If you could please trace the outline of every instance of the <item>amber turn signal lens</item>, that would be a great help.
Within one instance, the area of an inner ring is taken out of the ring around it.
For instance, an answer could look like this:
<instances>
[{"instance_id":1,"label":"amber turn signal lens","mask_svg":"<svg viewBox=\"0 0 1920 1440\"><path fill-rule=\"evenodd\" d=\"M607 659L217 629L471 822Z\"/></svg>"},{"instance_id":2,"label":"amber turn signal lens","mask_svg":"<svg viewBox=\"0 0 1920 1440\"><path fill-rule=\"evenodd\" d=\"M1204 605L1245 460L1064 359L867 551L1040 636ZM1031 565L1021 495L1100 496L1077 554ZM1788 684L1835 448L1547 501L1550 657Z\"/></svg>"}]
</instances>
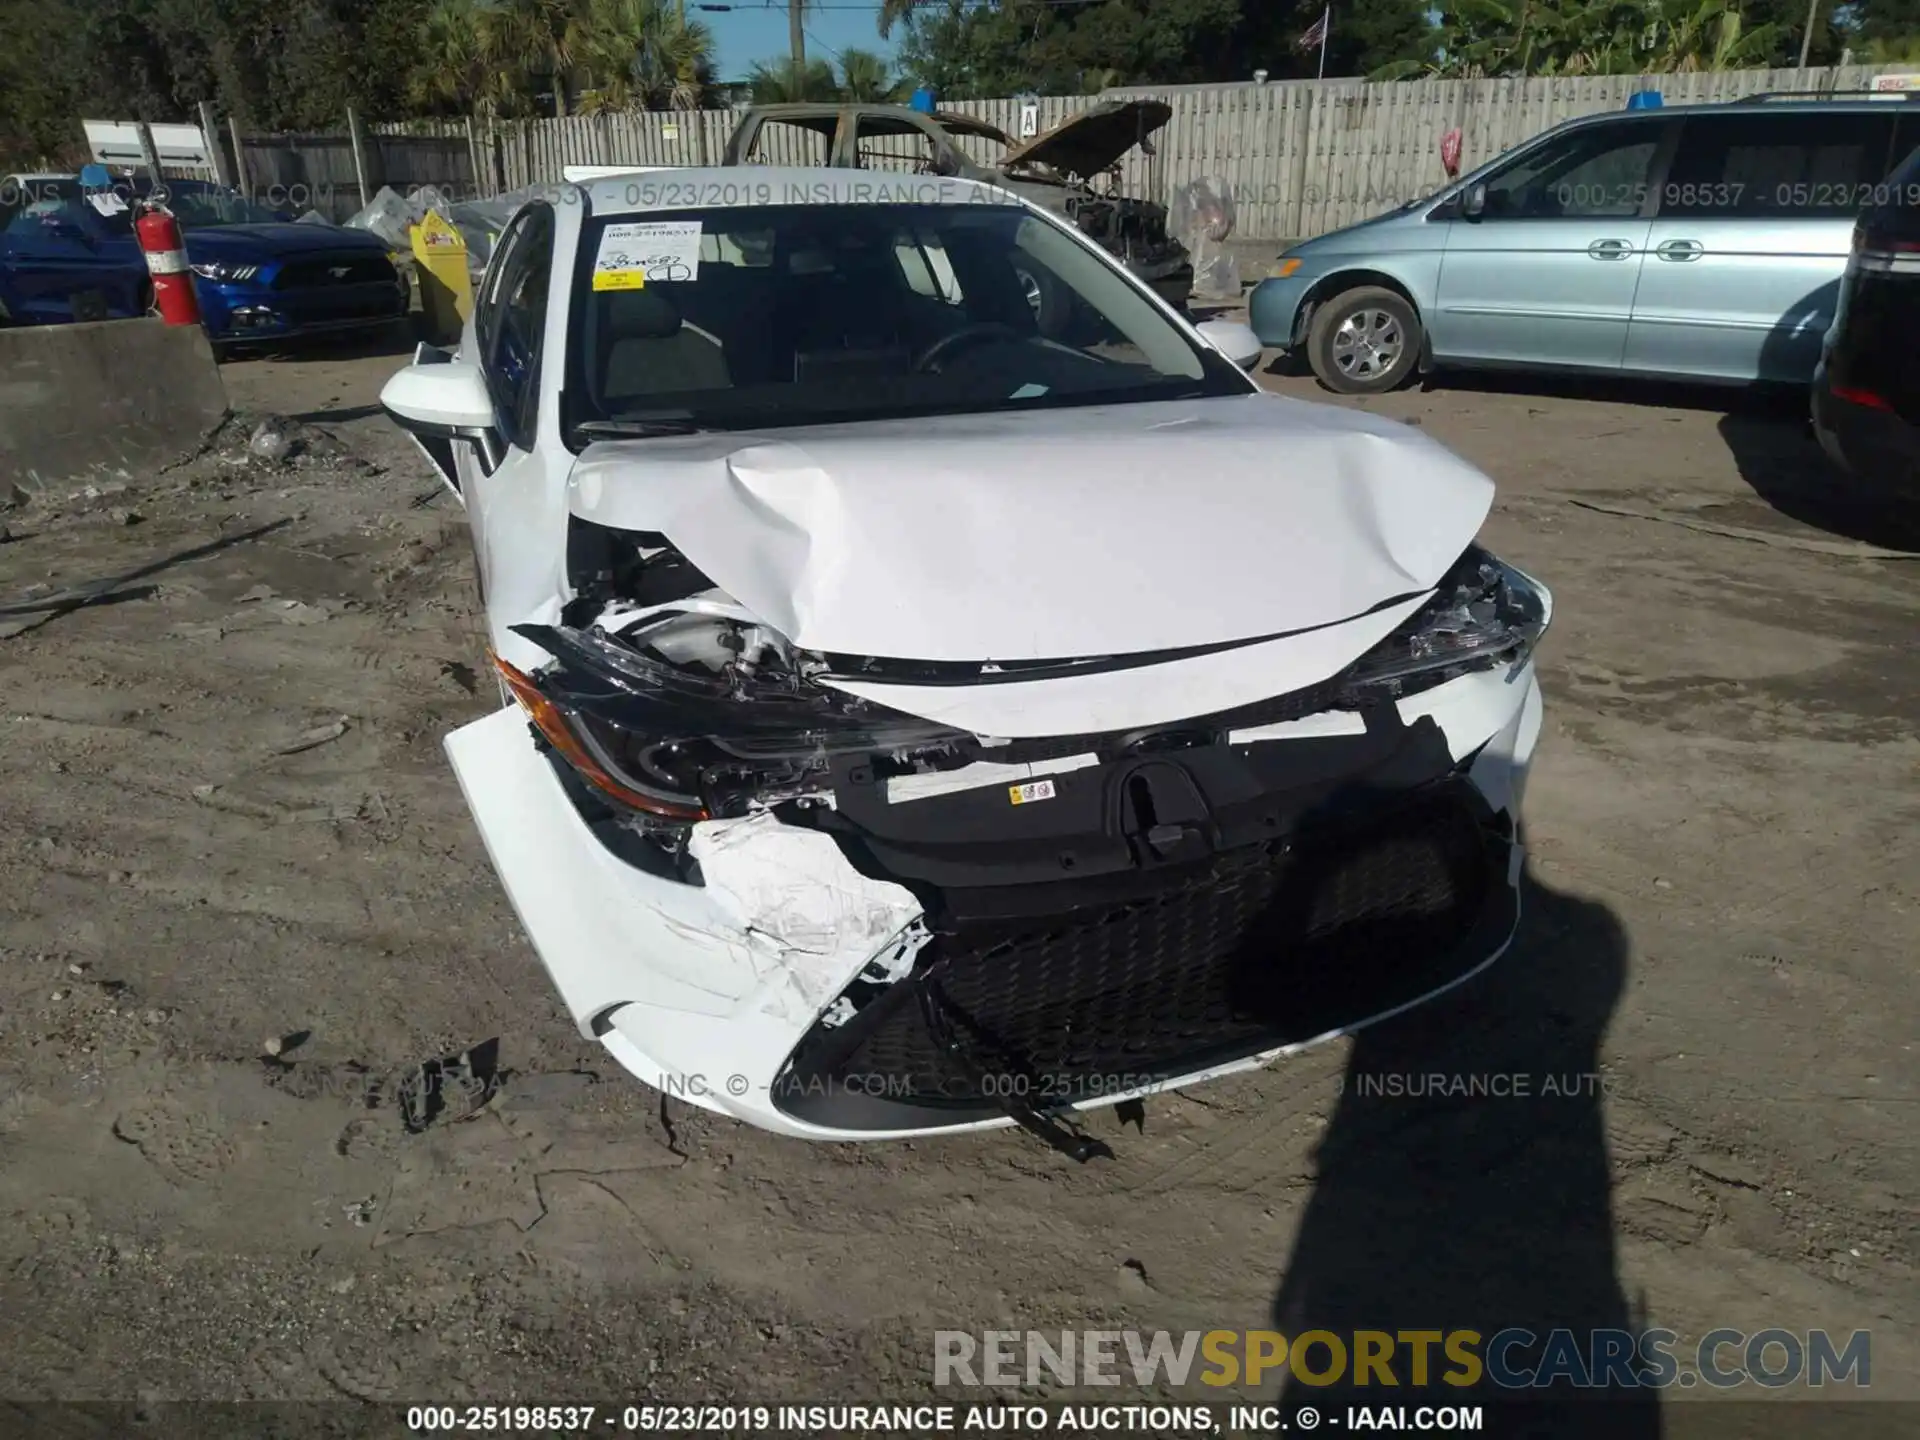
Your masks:
<instances>
[{"instance_id":1,"label":"amber turn signal lens","mask_svg":"<svg viewBox=\"0 0 1920 1440\"><path fill-rule=\"evenodd\" d=\"M670 819L693 822L710 818L705 808L682 806L632 790L608 772L578 739L562 711L541 692L530 677L489 649L489 658L538 731L582 778L599 790L625 806Z\"/></svg>"}]
</instances>

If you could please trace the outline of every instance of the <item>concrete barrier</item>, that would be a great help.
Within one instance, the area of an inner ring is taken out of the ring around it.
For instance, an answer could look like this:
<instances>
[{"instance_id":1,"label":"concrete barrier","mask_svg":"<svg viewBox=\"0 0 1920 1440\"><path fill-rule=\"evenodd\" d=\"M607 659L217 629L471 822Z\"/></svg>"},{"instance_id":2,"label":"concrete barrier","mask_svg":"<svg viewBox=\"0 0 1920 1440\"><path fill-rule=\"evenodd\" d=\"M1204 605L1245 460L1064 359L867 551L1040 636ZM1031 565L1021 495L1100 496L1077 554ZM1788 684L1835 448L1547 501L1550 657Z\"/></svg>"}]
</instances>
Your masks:
<instances>
[{"instance_id":1,"label":"concrete barrier","mask_svg":"<svg viewBox=\"0 0 1920 1440\"><path fill-rule=\"evenodd\" d=\"M154 318L0 329L0 492L11 482L29 493L106 476L134 483L194 451L228 413L227 395L207 338L199 327L170 326Z\"/></svg>"}]
</instances>

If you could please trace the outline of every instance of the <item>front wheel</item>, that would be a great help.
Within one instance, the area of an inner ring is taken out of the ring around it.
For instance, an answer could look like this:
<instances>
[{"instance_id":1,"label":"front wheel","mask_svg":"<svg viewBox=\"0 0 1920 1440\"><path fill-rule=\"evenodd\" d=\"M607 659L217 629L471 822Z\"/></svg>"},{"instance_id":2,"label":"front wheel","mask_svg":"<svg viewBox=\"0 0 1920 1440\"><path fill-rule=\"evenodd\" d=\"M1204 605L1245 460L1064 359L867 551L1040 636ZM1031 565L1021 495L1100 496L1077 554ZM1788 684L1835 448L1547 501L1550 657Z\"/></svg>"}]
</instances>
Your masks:
<instances>
[{"instance_id":1,"label":"front wheel","mask_svg":"<svg viewBox=\"0 0 1920 1440\"><path fill-rule=\"evenodd\" d=\"M1410 303L1397 292L1380 287L1360 287L1337 295L1316 309L1308 332L1308 360L1321 383L1341 394L1380 394L1404 384L1418 364L1423 341L1422 326Z\"/></svg>"}]
</instances>

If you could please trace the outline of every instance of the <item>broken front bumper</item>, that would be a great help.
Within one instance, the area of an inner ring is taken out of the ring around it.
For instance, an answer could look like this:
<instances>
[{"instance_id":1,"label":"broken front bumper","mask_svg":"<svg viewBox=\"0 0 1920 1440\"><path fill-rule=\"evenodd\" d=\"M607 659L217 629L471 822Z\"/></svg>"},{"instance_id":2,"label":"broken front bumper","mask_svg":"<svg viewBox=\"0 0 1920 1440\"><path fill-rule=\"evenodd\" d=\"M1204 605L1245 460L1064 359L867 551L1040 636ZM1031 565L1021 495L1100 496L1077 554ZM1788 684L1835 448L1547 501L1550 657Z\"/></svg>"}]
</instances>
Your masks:
<instances>
[{"instance_id":1,"label":"broken front bumper","mask_svg":"<svg viewBox=\"0 0 1920 1440\"><path fill-rule=\"evenodd\" d=\"M622 859L581 818L518 710L503 710L449 736L448 750L491 856L525 928L576 1022L638 1078L665 1092L778 1132L817 1138L887 1138L1013 1123L1013 1109L1081 1109L1248 1068L1410 1006L1467 978L1502 952L1518 919L1519 801L1540 727L1540 694L1530 666L1516 675L1474 673L1399 702L1364 738L1315 716L1248 743L1210 748L1211 768L1172 754L1053 772L1053 804L1089 790L1111 797L1116 832L1148 792L1136 840L1143 864L1042 876L1043 846L1003 862L966 833L968 807L1006 785L904 799L899 806L931 821L862 832L858 805L833 811L830 833L765 815L696 827L702 885L653 874ZM1235 755L1349 757L1339 781L1232 795ZM1190 790L1196 835L1167 806Z\"/></svg>"}]
</instances>

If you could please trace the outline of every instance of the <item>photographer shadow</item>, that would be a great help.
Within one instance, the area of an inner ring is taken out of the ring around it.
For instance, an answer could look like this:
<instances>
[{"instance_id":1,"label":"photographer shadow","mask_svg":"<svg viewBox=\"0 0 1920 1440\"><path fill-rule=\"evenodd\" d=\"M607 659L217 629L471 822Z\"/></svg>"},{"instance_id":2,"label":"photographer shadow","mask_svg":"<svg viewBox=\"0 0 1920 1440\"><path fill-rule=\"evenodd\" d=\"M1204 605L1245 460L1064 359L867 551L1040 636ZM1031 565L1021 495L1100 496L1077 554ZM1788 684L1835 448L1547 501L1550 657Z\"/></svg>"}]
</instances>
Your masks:
<instances>
[{"instance_id":1,"label":"photographer shadow","mask_svg":"<svg viewBox=\"0 0 1920 1440\"><path fill-rule=\"evenodd\" d=\"M1555 1330L1571 1331L1585 1367L1593 1331L1639 1329L1616 1274L1608 1156L1598 1072L1600 1042L1625 982L1628 943L1619 920L1603 906L1550 889L1527 877L1520 927L1507 953L1485 974L1415 1011L1359 1032L1339 1099L1317 1154L1318 1179L1273 1304L1274 1327L1292 1340L1318 1329L1352 1346L1356 1330L1395 1336L1392 1366L1399 1385L1358 1384L1350 1361L1334 1385L1313 1385L1290 1372L1281 1396L1283 1414L1314 1405L1323 1417L1344 1416L1346 1405L1483 1405L1489 1430L1503 1435L1640 1440L1662 1433L1655 1392L1628 1383L1518 1390L1493 1384L1489 1341L1517 1327L1545 1340ZM1478 1331L1483 1369L1473 1384L1434 1339L1425 1384L1417 1386L1404 1331L1453 1332ZM1544 1347L1519 1343L1501 1352L1508 1367L1538 1367ZM1327 1352L1316 1345L1309 1353L1324 1368Z\"/></svg>"}]
</instances>

